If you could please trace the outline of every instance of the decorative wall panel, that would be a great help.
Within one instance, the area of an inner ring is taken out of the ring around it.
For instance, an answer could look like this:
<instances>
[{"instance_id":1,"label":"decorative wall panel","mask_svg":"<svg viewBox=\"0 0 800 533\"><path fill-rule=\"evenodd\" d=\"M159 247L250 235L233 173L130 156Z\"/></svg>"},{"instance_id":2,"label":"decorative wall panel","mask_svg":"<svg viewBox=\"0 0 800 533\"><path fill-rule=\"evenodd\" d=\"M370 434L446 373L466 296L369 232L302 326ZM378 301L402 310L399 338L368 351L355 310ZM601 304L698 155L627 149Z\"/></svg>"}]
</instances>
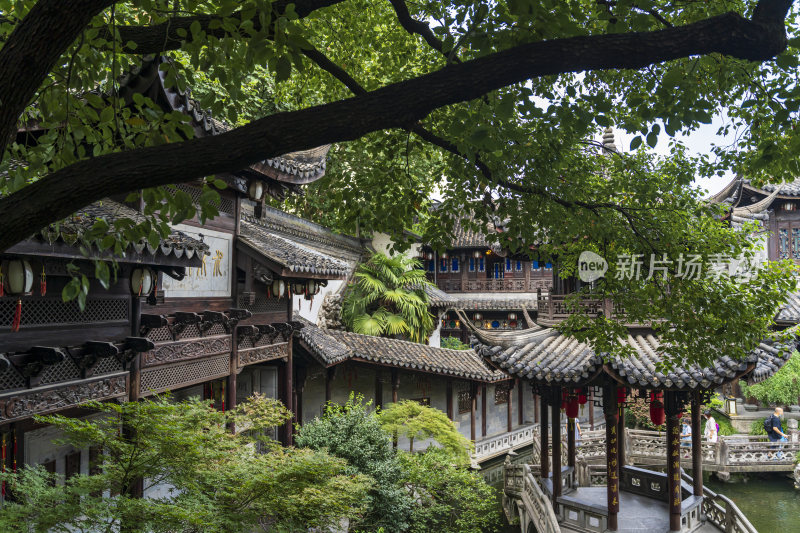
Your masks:
<instances>
[{"instance_id":1,"label":"decorative wall panel","mask_svg":"<svg viewBox=\"0 0 800 533\"><path fill-rule=\"evenodd\" d=\"M241 366L273 360L288 356L289 349L288 342L250 348L239 349L238 355L239 361L239 366Z\"/></svg>"},{"instance_id":2,"label":"decorative wall panel","mask_svg":"<svg viewBox=\"0 0 800 533\"><path fill-rule=\"evenodd\" d=\"M116 375L77 381L43 387L26 391L21 391L0 395L0 421L5 422L29 417L35 414L42 414L80 405L81 403L91 400L103 400L127 396L127 373L121 373Z\"/></svg>"},{"instance_id":3,"label":"decorative wall panel","mask_svg":"<svg viewBox=\"0 0 800 533\"><path fill-rule=\"evenodd\" d=\"M161 392L165 390L179 388L214 379L228 375L230 370L230 358L228 353L187 362L143 370L141 374L140 385L140 393L144 396L149 394Z\"/></svg>"},{"instance_id":4,"label":"decorative wall panel","mask_svg":"<svg viewBox=\"0 0 800 533\"><path fill-rule=\"evenodd\" d=\"M186 341L179 341L159 344L152 350L142 353L142 367L148 367L211 355L222 354L231 354L231 335L221 335L221 336L197 338Z\"/></svg>"}]
</instances>

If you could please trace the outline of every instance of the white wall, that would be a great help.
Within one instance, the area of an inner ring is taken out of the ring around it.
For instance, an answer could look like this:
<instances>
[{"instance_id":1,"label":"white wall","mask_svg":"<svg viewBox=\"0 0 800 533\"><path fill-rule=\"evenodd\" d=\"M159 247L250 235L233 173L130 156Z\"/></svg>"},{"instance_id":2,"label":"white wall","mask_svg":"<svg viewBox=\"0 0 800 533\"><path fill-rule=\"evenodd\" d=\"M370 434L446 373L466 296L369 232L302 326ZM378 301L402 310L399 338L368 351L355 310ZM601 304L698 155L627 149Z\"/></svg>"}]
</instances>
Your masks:
<instances>
[{"instance_id":1,"label":"white wall","mask_svg":"<svg viewBox=\"0 0 800 533\"><path fill-rule=\"evenodd\" d=\"M374 233L371 243L376 252L382 253L388 256L396 255L390 251L391 246L393 242L388 234L382 233ZM406 256L414 257L418 256L421 247L421 243L416 243L411 245L410 249L405 252Z\"/></svg>"},{"instance_id":2,"label":"white wall","mask_svg":"<svg viewBox=\"0 0 800 533\"><path fill-rule=\"evenodd\" d=\"M319 293L313 297L312 301L306 300L304 296L292 296L293 302L293 311L298 313L304 318L315 324L318 324L319 314L324 297L329 294L338 292L345 282L342 280L329 280L327 286L321 288Z\"/></svg>"}]
</instances>

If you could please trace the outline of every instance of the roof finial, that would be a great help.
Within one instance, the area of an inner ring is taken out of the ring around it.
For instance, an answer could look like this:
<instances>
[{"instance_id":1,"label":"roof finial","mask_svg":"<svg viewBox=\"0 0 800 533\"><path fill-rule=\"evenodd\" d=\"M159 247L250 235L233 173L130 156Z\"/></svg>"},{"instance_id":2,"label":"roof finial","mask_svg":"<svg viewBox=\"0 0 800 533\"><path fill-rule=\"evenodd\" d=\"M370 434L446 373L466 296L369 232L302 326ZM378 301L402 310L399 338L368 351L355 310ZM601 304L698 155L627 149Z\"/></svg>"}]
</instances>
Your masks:
<instances>
[{"instance_id":1,"label":"roof finial","mask_svg":"<svg viewBox=\"0 0 800 533\"><path fill-rule=\"evenodd\" d=\"M602 138L602 153L605 154L612 153L616 153L618 150L615 143L615 138L613 128L609 126L605 128Z\"/></svg>"}]
</instances>

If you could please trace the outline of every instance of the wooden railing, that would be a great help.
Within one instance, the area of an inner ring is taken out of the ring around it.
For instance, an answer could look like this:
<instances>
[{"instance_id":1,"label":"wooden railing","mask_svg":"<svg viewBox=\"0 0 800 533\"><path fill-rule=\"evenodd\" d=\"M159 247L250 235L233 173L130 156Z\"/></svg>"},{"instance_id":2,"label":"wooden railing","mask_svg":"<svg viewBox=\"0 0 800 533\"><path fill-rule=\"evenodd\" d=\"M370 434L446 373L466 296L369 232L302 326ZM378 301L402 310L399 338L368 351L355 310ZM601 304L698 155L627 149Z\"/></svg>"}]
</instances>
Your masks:
<instances>
[{"instance_id":1,"label":"wooden railing","mask_svg":"<svg viewBox=\"0 0 800 533\"><path fill-rule=\"evenodd\" d=\"M441 279L437 281L438 288L448 293L469 292L486 292L490 293L494 292L523 293L529 292L534 294L537 290L548 291L552 286L552 278L535 278L528 280L521 278L506 278L504 279L469 279L465 280L457 279Z\"/></svg>"}]
</instances>

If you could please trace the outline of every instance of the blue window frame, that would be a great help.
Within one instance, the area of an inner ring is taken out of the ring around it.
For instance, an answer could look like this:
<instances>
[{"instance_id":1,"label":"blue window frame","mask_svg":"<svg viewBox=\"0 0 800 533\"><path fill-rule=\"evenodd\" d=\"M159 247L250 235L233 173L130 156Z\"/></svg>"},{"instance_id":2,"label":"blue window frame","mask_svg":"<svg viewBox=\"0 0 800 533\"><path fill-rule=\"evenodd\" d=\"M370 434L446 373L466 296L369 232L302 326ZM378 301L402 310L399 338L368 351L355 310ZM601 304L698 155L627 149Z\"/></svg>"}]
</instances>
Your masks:
<instances>
[{"instance_id":1,"label":"blue window frame","mask_svg":"<svg viewBox=\"0 0 800 533\"><path fill-rule=\"evenodd\" d=\"M534 271L539 269L539 261L537 260L531 262L531 270L535 270Z\"/></svg>"},{"instance_id":2,"label":"blue window frame","mask_svg":"<svg viewBox=\"0 0 800 533\"><path fill-rule=\"evenodd\" d=\"M469 258L469 272L474 272L475 270L475 258L471 258L473 257Z\"/></svg>"},{"instance_id":3,"label":"blue window frame","mask_svg":"<svg viewBox=\"0 0 800 533\"><path fill-rule=\"evenodd\" d=\"M451 272L459 272L459 258L457 257L453 257L451 263Z\"/></svg>"},{"instance_id":4,"label":"blue window frame","mask_svg":"<svg viewBox=\"0 0 800 533\"><path fill-rule=\"evenodd\" d=\"M478 262L479 262L478 268L479 272L485 272L485 259L484 257L480 257Z\"/></svg>"},{"instance_id":5,"label":"blue window frame","mask_svg":"<svg viewBox=\"0 0 800 533\"><path fill-rule=\"evenodd\" d=\"M517 260L516 263L516 271L522 271L522 262L521 260Z\"/></svg>"},{"instance_id":6,"label":"blue window frame","mask_svg":"<svg viewBox=\"0 0 800 533\"><path fill-rule=\"evenodd\" d=\"M428 259L428 264L427 268L428 272L434 272L435 270L435 260L431 259L429 261Z\"/></svg>"},{"instance_id":7,"label":"blue window frame","mask_svg":"<svg viewBox=\"0 0 800 533\"><path fill-rule=\"evenodd\" d=\"M501 266L501 263L494 263L494 279L503 279L504 277L504 272Z\"/></svg>"},{"instance_id":8,"label":"blue window frame","mask_svg":"<svg viewBox=\"0 0 800 533\"><path fill-rule=\"evenodd\" d=\"M506 258L505 263L505 271L507 272L511 272L512 270L512 262L510 258Z\"/></svg>"},{"instance_id":9,"label":"blue window frame","mask_svg":"<svg viewBox=\"0 0 800 533\"><path fill-rule=\"evenodd\" d=\"M545 269L549 270L552 269L552 264L551 262L547 262L546 264L545 262Z\"/></svg>"},{"instance_id":10,"label":"blue window frame","mask_svg":"<svg viewBox=\"0 0 800 533\"><path fill-rule=\"evenodd\" d=\"M444 273L448 272L447 268L448 264L447 263L447 259L443 258L441 258L439 262L440 262L439 268L439 272Z\"/></svg>"}]
</instances>

